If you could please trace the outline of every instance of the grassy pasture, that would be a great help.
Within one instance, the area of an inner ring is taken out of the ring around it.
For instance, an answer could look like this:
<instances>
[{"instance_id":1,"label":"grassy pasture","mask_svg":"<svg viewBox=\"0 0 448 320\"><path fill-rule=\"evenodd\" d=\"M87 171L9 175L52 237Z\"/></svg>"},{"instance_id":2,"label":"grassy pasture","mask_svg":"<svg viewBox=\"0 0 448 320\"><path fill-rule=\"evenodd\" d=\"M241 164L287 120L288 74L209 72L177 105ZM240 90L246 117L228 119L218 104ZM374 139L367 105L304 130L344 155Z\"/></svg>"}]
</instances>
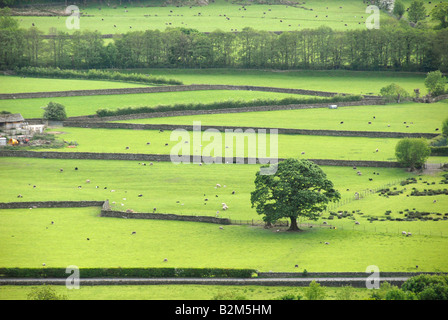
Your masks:
<instances>
[{"instance_id":1,"label":"grassy pasture","mask_svg":"<svg viewBox=\"0 0 448 320\"><path fill-rule=\"evenodd\" d=\"M317 109L288 110L242 113L234 113L214 115L203 115L155 118L115 121L120 122L147 124L191 124L195 121L201 121L202 125L220 125L225 124L230 126L280 128L311 129L317 129L359 131L411 132L426 133L435 133L441 131L441 119L448 117L448 101L443 101L429 105L411 102L407 103L380 106L361 106L345 107L334 110L324 108Z\"/></svg>"},{"instance_id":2,"label":"grassy pasture","mask_svg":"<svg viewBox=\"0 0 448 320\"><path fill-rule=\"evenodd\" d=\"M65 295L70 300L113 300L118 298L121 300L210 300L220 294L232 293L244 297L249 300L275 300L287 294L298 295L304 296L303 288L289 287L237 286L189 285L185 286L180 285L130 286L120 285L119 287L115 286L81 286L79 290L69 290L63 286L50 286L59 295ZM0 300L23 300L27 299L27 294L33 290L34 286L2 286L0 289ZM362 300L368 298L370 293L369 289L357 288L352 288L352 300ZM326 296L326 300L336 300L341 295L341 288L325 287Z\"/></svg>"},{"instance_id":3,"label":"grassy pasture","mask_svg":"<svg viewBox=\"0 0 448 320\"><path fill-rule=\"evenodd\" d=\"M114 129L90 129L69 127L55 128L66 133L58 135L58 138L69 142L76 141L79 145L75 148L68 148L58 149L58 151L74 152L137 153L171 154L173 147L186 147L190 154L211 154L207 152L215 146L206 133L202 133L202 142L197 140L192 132L189 132L186 140L180 140L175 136L171 137L172 131L142 130ZM321 136L289 135L278 135L278 154L279 158L297 157L315 159L369 160L390 161L395 161L395 146L400 139L382 138L343 137ZM223 144L218 144L216 152L220 151L223 157L232 149L230 140L234 140L233 155L244 154L244 156L257 157L257 151L260 158L265 158L262 152L264 148L257 149L259 138L254 134L239 134L235 133L228 135L222 133L216 137L220 137ZM270 136L266 136L266 154L269 158L271 147ZM244 149L237 139L245 135ZM212 150L212 155L218 154ZM379 151L375 152L378 147ZM188 141L187 145L184 141Z\"/></svg>"},{"instance_id":4,"label":"grassy pasture","mask_svg":"<svg viewBox=\"0 0 448 320\"><path fill-rule=\"evenodd\" d=\"M81 267L207 267L254 268L261 271L295 271L302 272L305 268L308 272L327 271L355 271L364 272L369 265L377 265L382 271L416 271L415 265L419 265L419 271L446 271L447 237L416 235L408 238L399 235L347 230L312 228L300 233L278 232L257 227L241 226L226 226L220 230L219 225L170 221L121 219L98 217L98 208L73 209L22 209L0 210L1 265L5 267L41 267L43 262L49 267L65 267L72 264Z\"/></svg>"},{"instance_id":5,"label":"grassy pasture","mask_svg":"<svg viewBox=\"0 0 448 320\"><path fill-rule=\"evenodd\" d=\"M136 94L108 95L65 97L46 98L16 99L0 100L0 110L5 110L16 113L20 113L26 118L37 118L42 117L43 113L42 107L46 106L51 101L61 103L66 107L67 116L79 116L95 114L98 109L116 109L122 107L130 107L168 105L184 103L209 103L217 101L237 100L248 101L255 99L280 99L288 97L299 97L297 95L278 93L246 91L210 90L208 91L195 91L164 93L148 93Z\"/></svg>"},{"instance_id":6,"label":"grassy pasture","mask_svg":"<svg viewBox=\"0 0 448 320\"><path fill-rule=\"evenodd\" d=\"M104 34L118 34L130 31L161 30L178 27L197 29L202 32L210 32L218 29L226 32L235 31L240 31L245 27L251 27L258 30L275 31L290 31L316 27L324 25L337 30L349 30L365 28L365 21L370 14L366 12L366 5L356 0L346 0L342 3L327 0L323 1L317 0L307 1L303 8L284 5L247 5L245 11L241 5L233 4L223 0L217 0L207 6L197 7L152 6L147 7L145 2L132 5L128 3L115 6L95 5L79 6L83 15L80 20L80 29L97 30ZM66 17L34 17L20 16L19 21L21 27L28 28L34 23L36 27L46 32L51 28L72 33L73 31L66 29ZM383 21L393 20L387 14L381 13L381 17Z\"/></svg>"},{"instance_id":7,"label":"grassy pasture","mask_svg":"<svg viewBox=\"0 0 448 320\"><path fill-rule=\"evenodd\" d=\"M415 88L419 88L422 95L428 93L423 83L426 75L422 73L390 72L376 71L356 71L334 70L299 70L295 71L273 70L249 70L219 69L130 69L129 72L140 72L151 75L177 79L186 84L198 83L267 86L287 88L294 88L334 92L355 94L372 95L379 95L381 88L393 83L398 84L411 94Z\"/></svg>"},{"instance_id":8,"label":"grassy pasture","mask_svg":"<svg viewBox=\"0 0 448 320\"><path fill-rule=\"evenodd\" d=\"M121 88L148 87L142 84L113 81L86 80L64 79L37 78L13 76L8 76L0 75L0 93L14 93L37 92L59 91L78 90L110 89Z\"/></svg>"},{"instance_id":9,"label":"grassy pasture","mask_svg":"<svg viewBox=\"0 0 448 320\"><path fill-rule=\"evenodd\" d=\"M254 189L255 174L259 167L258 165L234 165L216 164L208 165L160 163L155 162L153 166L140 164L134 161L30 159L22 158L0 158L0 179L3 183L0 187L0 202L67 200L109 200L115 210L123 210L132 209L138 212L152 212L153 208L157 208L157 212L178 214L215 216L219 210L219 217L243 220L262 220L250 204L250 194ZM362 176L358 176L351 167L329 167L322 167L344 199L352 199L355 192L361 192L371 189L379 188L389 183L401 181L413 175L402 169L382 168L361 168ZM221 209L223 201L230 207L226 212ZM371 172L376 172L380 174L373 176ZM222 188L215 188L219 182ZM16 198L20 193L24 198ZM377 214L383 214L381 209ZM91 182L85 183L88 178ZM80 168L76 172L75 167ZM61 167L64 171L60 172Z\"/></svg>"}]
</instances>

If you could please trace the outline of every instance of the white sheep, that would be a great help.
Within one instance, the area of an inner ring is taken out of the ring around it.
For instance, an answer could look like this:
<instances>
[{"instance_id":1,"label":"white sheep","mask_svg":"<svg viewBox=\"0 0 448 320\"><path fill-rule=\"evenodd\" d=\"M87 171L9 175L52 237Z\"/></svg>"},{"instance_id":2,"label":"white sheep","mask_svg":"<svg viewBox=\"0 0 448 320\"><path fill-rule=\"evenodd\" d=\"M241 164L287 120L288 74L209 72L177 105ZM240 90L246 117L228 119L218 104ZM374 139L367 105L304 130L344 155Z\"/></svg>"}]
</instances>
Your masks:
<instances>
[{"instance_id":1,"label":"white sheep","mask_svg":"<svg viewBox=\"0 0 448 320\"><path fill-rule=\"evenodd\" d=\"M219 188L222 186L220 184L216 184L216 187Z\"/></svg>"},{"instance_id":2,"label":"white sheep","mask_svg":"<svg viewBox=\"0 0 448 320\"><path fill-rule=\"evenodd\" d=\"M86 183L90 183L90 180L88 179L87 178Z\"/></svg>"},{"instance_id":3,"label":"white sheep","mask_svg":"<svg viewBox=\"0 0 448 320\"><path fill-rule=\"evenodd\" d=\"M407 232L406 231L402 231L402 235L407 235Z\"/></svg>"}]
</instances>

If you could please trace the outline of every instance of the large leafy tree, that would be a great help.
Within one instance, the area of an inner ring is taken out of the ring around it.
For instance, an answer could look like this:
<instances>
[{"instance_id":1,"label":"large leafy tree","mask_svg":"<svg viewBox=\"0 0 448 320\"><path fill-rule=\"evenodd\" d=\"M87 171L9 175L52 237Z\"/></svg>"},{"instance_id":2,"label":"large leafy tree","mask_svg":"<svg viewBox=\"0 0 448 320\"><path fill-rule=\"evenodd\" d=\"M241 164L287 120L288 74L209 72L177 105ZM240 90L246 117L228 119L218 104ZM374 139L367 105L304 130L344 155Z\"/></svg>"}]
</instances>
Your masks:
<instances>
[{"instance_id":1,"label":"large leafy tree","mask_svg":"<svg viewBox=\"0 0 448 320\"><path fill-rule=\"evenodd\" d=\"M251 194L251 199L252 207L255 207L258 214L264 215L263 219L268 225L282 218L289 218L291 222L290 231L298 231L297 218L302 217L316 220L325 209L327 204L332 201L337 201L341 198L339 192L335 190L333 184L319 166L308 160L288 159L275 164L274 171L275 173L271 175L264 175L257 171L255 181L255 189Z\"/></svg>"}]
</instances>

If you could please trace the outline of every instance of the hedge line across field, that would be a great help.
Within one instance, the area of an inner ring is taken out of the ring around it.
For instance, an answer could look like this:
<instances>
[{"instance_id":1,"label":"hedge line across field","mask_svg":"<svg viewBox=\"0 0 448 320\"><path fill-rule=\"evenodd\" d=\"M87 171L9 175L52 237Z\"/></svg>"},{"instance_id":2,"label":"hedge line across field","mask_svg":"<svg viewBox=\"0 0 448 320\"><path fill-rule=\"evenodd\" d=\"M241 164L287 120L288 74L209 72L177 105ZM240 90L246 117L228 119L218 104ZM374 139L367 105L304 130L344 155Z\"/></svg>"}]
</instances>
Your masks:
<instances>
[{"instance_id":1,"label":"hedge line across field","mask_svg":"<svg viewBox=\"0 0 448 320\"><path fill-rule=\"evenodd\" d=\"M108 71L92 69L86 71L62 69L57 68L29 67L25 67L15 70L18 75L36 77L46 77L68 79L79 79L102 80L109 80L122 81L137 82L152 85L182 85L182 81L171 79L166 79L162 77L156 77L154 76L136 73L123 73L115 71Z\"/></svg>"},{"instance_id":2,"label":"hedge line across field","mask_svg":"<svg viewBox=\"0 0 448 320\"><path fill-rule=\"evenodd\" d=\"M299 104L331 103L351 101L360 101L364 98L359 95L337 95L325 99L313 97L311 98L295 98L293 97L281 99L256 99L249 101L237 101L233 100L221 101L205 104L199 103L167 105L160 105L152 107L148 106L140 107L129 107L110 110L111 109L100 109L95 112L98 117L104 117L126 115L133 114L148 113L172 111L197 110L206 110L223 109L240 108L262 106L288 105Z\"/></svg>"},{"instance_id":3,"label":"hedge line across field","mask_svg":"<svg viewBox=\"0 0 448 320\"><path fill-rule=\"evenodd\" d=\"M431 156L448 156L448 146L444 146L442 147L431 147Z\"/></svg>"},{"instance_id":4,"label":"hedge line across field","mask_svg":"<svg viewBox=\"0 0 448 320\"><path fill-rule=\"evenodd\" d=\"M251 269L237 269L215 268L79 268L79 276L82 278L167 278L177 278L175 277L190 278L250 278L258 271ZM66 272L67 270L63 268L0 268L0 278L66 278L70 276L72 271Z\"/></svg>"}]
</instances>

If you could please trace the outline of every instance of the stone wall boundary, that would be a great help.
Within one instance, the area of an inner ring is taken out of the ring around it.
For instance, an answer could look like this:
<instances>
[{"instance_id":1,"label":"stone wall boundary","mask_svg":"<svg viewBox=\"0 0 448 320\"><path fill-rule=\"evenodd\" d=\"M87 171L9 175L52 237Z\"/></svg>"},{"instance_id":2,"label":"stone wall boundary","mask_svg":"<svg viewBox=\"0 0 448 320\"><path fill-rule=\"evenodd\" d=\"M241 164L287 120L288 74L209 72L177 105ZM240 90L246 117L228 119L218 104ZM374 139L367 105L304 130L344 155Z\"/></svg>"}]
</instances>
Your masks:
<instances>
[{"instance_id":1,"label":"stone wall boundary","mask_svg":"<svg viewBox=\"0 0 448 320\"><path fill-rule=\"evenodd\" d=\"M275 128L278 132L278 134L301 135L337 136L346 137L358 137L381 138L403 138L407 137L412 138L422 138L431 139L439 135L438 134L426 133L385 132L377 131L359 131L337 130L320 130L304 129L282 128ZM181 125L159 124L141 124L125 123L103 122L68 121L64 121L63 126L68 127L93 128L116 129L143 130L172 130L181 129L189 131L193 131L193 125ZM260 130L266 130L266 134L273 128L253 127L219 126L206 125L201 125L201 130L216 129L220 131L241 129L244 131L252 129L258 132Z\"/></svg>"},{"instance_id":2,"label":"stone wall boundary","mask_svg":"<svg viewBox=\"0 0 448 320\"><path fill-rule=\"evenodd\" d=\"M111 121L130 120L150 118L173 117L182 116L212 114L235 113L242 113L251 112L270 111L293 110L304 109L327 108L331 105L336 105L339 107L376 105L385 105L385 101L381 99L364 99L358 101L332 102L309 104L272 105L264 106L245 107L237 108L210 109L198 110L189 110L167 111L144 113L137 113L115 116L99 117L96 115L76 116L67 118L67 121L76 121L80 120L85 121L92 121L96 122L101 121ZM35 121L39 119L31 119Z\"/></svg>"},{"instance_id":3,"label":"stone wall boundary","mask_svg":"<svg viewBox=\"0 0 448 320\"><path fill-rule=\"evenodd\" d=\"M209 216L199 216L183 215L160 213L151 213L129 212L125 212L109 210L101 210L101 217L123 218L128 219L142 219L165 220L177 221L198 222L211 223L225 225L230 225L231 223L229 219L224 218L220 218Z\"/></svg>"},{"instance_id":4,"label":"stone wall boundary","mask_svg":"<svg viewBox=\"0 0 448 320\"><path fill-rule=\"evenodd\" d=\"M108 160L150 161L163 162L171 162L172 160L170 154L146 154L124 153L105 153L83 152L67 152L45 151L29 151L7 150L0 150L0 157L23 157L30 158L53 159L63 159ZM348 160L332 159L307 159L319 165L326 166L348 166L371 167L386 167L391 168L400 167L399 162L389 161ZM247 164L274 163L284 160L283 158L276 159L266 158L261 159L249 158L242 158L234 157L232 163ZM216 159L209 157L202 157L202 161L205 163L210 163ZM190 155L190 163L199 163L196 158Z\"/></svg>"},{"instance_id":5,"label":"stone wall boundary","mask_svg":"<svg viewBox=\"0 0 448 320\"><path fill-rule=\"evenodd\" d=\"M84 207L96 207L103 206L104 201L32 201L30 202L16 202L0 203L0 209L21 209L27 208L25 209L32 208L61 208Z\"/></svg>"},{"instance_id":6,"label":"stone wall boundary","mask_svg":"<svg viewBox=\"0 0 448 320\"><path fill-rule=\"evenodd\" d=\"M46 92L32 92L14 93L0 94L0 100L9 99L20 99L41 98L64 97L82 96L105 95L130 94L149 93L176 92L210 90L233 90L258 91L293 94L328 97L332 97L339 94L348 95L344 93L341 93L301 89L284 88L257 86L231 85L218 85L196 84L189 85L179 85L157 86L153 86L129 88L103 89L81 90L54 91ZM379 98L375 96L365 96L369 98Z\"/></svg>"}]
</instances>

